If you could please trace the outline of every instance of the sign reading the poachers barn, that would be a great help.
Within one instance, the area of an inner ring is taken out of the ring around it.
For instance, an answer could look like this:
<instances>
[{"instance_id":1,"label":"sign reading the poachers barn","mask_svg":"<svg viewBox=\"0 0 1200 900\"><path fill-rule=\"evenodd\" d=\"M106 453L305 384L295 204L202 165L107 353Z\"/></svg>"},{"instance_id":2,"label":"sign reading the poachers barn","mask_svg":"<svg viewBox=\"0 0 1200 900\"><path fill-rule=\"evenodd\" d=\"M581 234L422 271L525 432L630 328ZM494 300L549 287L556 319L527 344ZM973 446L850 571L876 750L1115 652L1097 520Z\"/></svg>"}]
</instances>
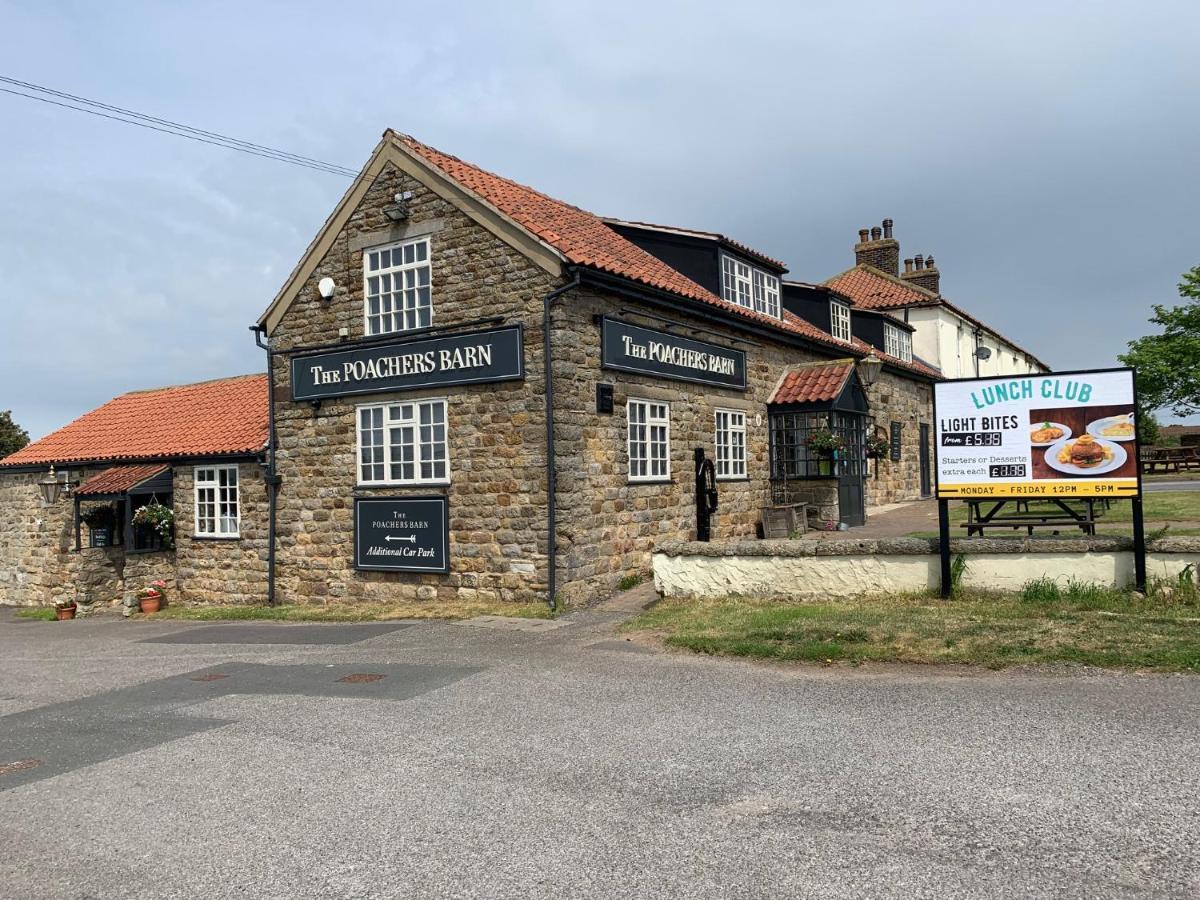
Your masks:
<instances>
[{"instance_id":1,"label":"sign reading the poachers barn","mask_svg":"<svg viewBox=\"0 0 1200 900\"><path fill-rule=\"evenodd\" d=\"M513 325L488 330L334 350L296 356L291 359L291 379L293 400L312 400L360 394L404 391L418 388L516 380L524 379L522 326Z\"/></svg>"},{"instance_id":2,"label":"sign reading the poachers barn","mask_svg":"<svg viewBox=\"0 0 1200 900\"><path fill-rule=\"evenodd\" d=\"M448 498L441 496L430 497L354 498L354 565L356 569L368 570L445 573L449 571L448 538Z\"/></svg>"},{"instance_id":3,"label":"sign reading the poachers barn","mask_svg":"<svg viewBox=\"0 0 1200 900\"><path fill-rule=\"evenodd\" d=\"M604 317L601 326L602 367L672 379L695 382L740 390L747 389L745 352Z\"/></svg>"}]
</instances>

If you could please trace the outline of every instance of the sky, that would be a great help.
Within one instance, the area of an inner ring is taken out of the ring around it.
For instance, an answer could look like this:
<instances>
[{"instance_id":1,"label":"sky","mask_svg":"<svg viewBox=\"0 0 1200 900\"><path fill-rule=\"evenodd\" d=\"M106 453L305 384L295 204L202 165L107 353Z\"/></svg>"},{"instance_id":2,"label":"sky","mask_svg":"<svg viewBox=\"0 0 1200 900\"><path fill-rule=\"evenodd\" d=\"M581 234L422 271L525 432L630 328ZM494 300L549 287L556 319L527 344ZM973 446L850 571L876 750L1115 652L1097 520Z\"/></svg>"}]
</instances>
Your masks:
<instances>
[{"instance_id":1,"label":"sky","mask_svg":"<svg viewBox=\"0 0 1200 900\"><path fill-rule=\"evenodd\" d=\"M946 296L1057 369L1111 366L1131 338L1148 333L1152 303L1176 303L1179 274L1200 263L1197 164L1200 155L1199 7L1193 2L831 3L412 3L11 3L0 0L0 74L358 169L387 126L598 214L719 231L789 263L790 277L819 282L851 266L857 230L893 217L903 256L934 254ZM347 186L347 180L0 94L0 403L36 439L124 391L264 370L250 330Z\"/></svg>"}]
</instances>

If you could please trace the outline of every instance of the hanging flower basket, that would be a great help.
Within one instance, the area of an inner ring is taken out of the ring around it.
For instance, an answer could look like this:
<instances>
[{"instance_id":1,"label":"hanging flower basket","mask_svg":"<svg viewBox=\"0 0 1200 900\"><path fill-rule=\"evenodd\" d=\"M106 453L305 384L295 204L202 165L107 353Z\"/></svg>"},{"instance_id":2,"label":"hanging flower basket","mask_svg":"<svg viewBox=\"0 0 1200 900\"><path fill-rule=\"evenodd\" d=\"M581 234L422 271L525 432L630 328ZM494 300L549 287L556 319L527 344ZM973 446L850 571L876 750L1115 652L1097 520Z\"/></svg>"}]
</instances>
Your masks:
<instances>
[{"instance_id":1,"label":"hanging flower basket","mask_svg":"<svg viewBox=\"0 0 1200 900\"><path fill-rule=\"evenodd\" d=\"M876 435L866 439L865 445L867 457L871 459L883 459L888 456L890 449L890 441L884 436Z\"/></svg>"},{"instance_id":2,"label":"hanging flower basket","mask_svg":"<svg viewBox=\"0 0 1200 900\"><path fill-rule=\"evenodd\" d=\"M150 528L158 537L164 549L172 549L174 545L174 537L175 515L172 509L161 504L156 499L134 511L132 519L134 525Z\"/></svg>"},{"instance_id":3,"label":"hanging flower basket","mask_svg":"<svg viewBox=\"0 0 1200 900\"><path fill-rule=\"evenodd\" d=\"M806 443L810 452L821 457L832 457L835 453L844 449L844 443L840 436L827 429L817 429L810 433Z\"/></svg>"}]
</instances>

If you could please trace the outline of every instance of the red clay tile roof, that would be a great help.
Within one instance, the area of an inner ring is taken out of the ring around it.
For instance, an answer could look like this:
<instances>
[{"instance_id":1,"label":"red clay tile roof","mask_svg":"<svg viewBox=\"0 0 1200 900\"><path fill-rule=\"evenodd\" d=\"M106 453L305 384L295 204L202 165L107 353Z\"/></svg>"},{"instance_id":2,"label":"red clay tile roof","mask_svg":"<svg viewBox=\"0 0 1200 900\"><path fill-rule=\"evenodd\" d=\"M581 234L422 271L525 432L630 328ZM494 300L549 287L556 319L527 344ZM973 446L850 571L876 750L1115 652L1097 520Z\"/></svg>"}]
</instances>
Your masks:
<instances>
[{"instance_id":1,"label":"red clay tile roof","mask_svg":"<svg viewBox=\"0 0 1200 900\"><path fill-rule=\"evenodd\" d=\"M768 256L743 243L718 233L637 221L616 219L607 217L602 220L607 224L622 225L640 229L685 235L714 241L728 245L749 257L766 263L774 267L787 271L787 264L781 261Z\"/></svg>"},{"instance_id":2,"label":"red clay tile roof","mask_svg":"<svg viewBox=\"0 0 1200 900\"><path fill-rule=\"evenodd\" d=\"M785 372L769 402L773 404L829 402L838 399L854 369L855 360L849 359L827 363L815 363L795 367Z\"/></svg>"},{"instance_id":3,"label":"red clay tile roof","mask_svg":"<svg viewBox=\"0 0 1200 900\"><path fill-rule=\"evenodd\" d=\"M687 298L715 306L761 324L802 336L812 341L840 350L867 354L872 349L859 340L849 346L791 313L785 312L782 320L727 302L616 233L594 214L550 197L532 188L486 171L422 143L410 136L391 131L385 134L398 146L418 156L485 201L562 254L569 263L606 272ZM917 364L909 364L875 351L893 366L927 376L938 377L936 370Z\"/></svg>"},{"instance_id":4,"label":"red clay tile roof","mask_svg":"<svg viewBox=\"0 0 1200 900\"><path fill-rule=\"evenodd\" d=\"M80 462L98 460L140 460L252 453L263 450L268 438L268 387L265 373L192 384L133 392L122 395L0 461L0 466Z\"/></svg>"},{"instance_id":5,"label":"red clay tile roof","mask_svg":"<svg viewBox=\"0 0 1200 900\"><path fill-rule=\"evenodd\" d=\"M148 464L110 467L93 476L75 489L74 493L78 496L113 494L123 493L170 468L160 464Z\"/></svg>"},{"instance_id":6,"label":"red clay tile roof","mask_svg":"<svg viewBox=\"0 0 1200 900\"><path fill-rule=\"evenodd\" d=\"M861 264L827 280L824 284L849 298L854 306L865 309L883 310L919 306L944 306L960 317L1024 354L1039 365L1048 370L1049 366L989 326L941 296L918 286L906 284L899 279L865 264Z\"/></svg>"},{"instance_id":7,"label":"red clay tile roof","mask_svg":"<svg viewBox=\"0 0 1200 900\"><path fill-rule=\"evenodd\" d=\"M907 285L890 278L884 273L865 266L857 266L828 280L825 284L852 300L855 306L865 309L886 309L937 304L938 295L917 286Z\"/></svg>"}]
</instances>

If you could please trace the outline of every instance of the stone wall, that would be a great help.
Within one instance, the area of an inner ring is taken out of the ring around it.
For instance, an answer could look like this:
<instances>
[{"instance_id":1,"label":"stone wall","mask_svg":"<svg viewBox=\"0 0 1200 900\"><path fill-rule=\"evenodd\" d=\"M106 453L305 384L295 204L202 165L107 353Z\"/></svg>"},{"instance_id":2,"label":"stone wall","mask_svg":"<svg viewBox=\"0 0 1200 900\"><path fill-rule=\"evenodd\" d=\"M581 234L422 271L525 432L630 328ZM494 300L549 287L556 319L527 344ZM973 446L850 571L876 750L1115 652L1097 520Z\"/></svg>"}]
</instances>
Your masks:
<instances>
[{"instance_id":1,"label":"stone wall","mask_svg":"<svg viewBox=\"0 0 1200 900\"><path fill-rule=\"evenodd\" d=\"M713 543L664 543L654 555L653 566L656 589L666 598L691 599L736 596L805 600L939 589L940 561L935 540L915 539L845 541L798 540ZM1028 581L1046 577L1064 584L1071 580L1126 588L1134 580L1134 560L1130 538L1067 539L1062 538L953 540L950 552L964 554L968 565L961 579L964 587L1018 592ZM1148 578L1173 580L1187 567L1200 568L1200 538L1169 538L1153 543L1147 556Z\"/></svg>"},{"instance_id":2,"label":"stone wall","mask_svg":"<svg viewBox=\"0 0 1200 900\"><path fill-rule=\"evenodd\" d=\"M716 408L744 410L747 424L747 479L718 482L719 506L711 524L714 541L754 537L761 521L761 508L771 502L767 403L785 367L821 359L815 353L756 336L755 345L747 348L747 391L741 391L601 369L599 328L593 317L620 309L660 314L659 310L585 289L567 294L554 311L555 382L563 578L567 599L580 599L612 589L622 577L648 572L651 552L660 542L695 537L694 447L702 447L710 459L714 454ZM632 397L670 403L671 480L667 483L632 483L627 480L627 402ZM672 311L670 319L707 330L700 338L730 345L745 335L720 325ZM614 414L596 414L596 383L614 384ZM813 491L828 499L822 482L812 482Z\"/></svg>"},{"instance_id":3,"label":"stone wall","mask_svg":"<svg viewBox=\"0 0 1200 900\"><path fill-rule=\"evenodd\" d=\"M933 444L932 385L882 371L876 383L866 390L875 427L890 440L891 423L901 424L901 459L892 461L889 453L885 458L870 461L870 470L865 483L868 507L920 499L920 424L928 424L930 433L928 450L931 490L933 482L934 451Z\"/></svg>"},{"instance_id":4,"label":"stone wall","mask_svg":"<svg viewBox=\"0 0 1200 900\"><path fill-rule=\"evenodd\" d=\"M546 495L541 336L542 297L560 283L422 184L389 166L368 192L271 337L276 350L337 343L339 328L346 328L351 340L364 336L362 249L430 233L435 327L493 316L525 324L526 380L327 400L317 409L290 401L288 357L278 355L274 374L278 443L278 470L283 479L279 501L278 581L281 598L288 602L423 600L446 599L543 600L546 587ZM366 402L448 397L449 486L358 487L356 473L356 406ZM451 572L447 575L355 571L352 564L353 498L359 496L447 495L449 499ZM381 211L398 191L412 191L407 220L397 227ZM334 279L338 290L331 301L320 301L315 284L326 275Z\"/></svg>"},{"instance_id":5,"label":"stone wall","mask_svg":"<svg viewBox=\"0 0 1200 900\"><path fill-rule=\"evenodd\" d=\"M64 498L51 507L43 503L37 482L45 476L45 472L0 472L0 605L34 605L49 604L60 598L73 598L76 594L75 580L80 556L72 552L75 544L73 502Z\"/></svg>"},{"instance_id":6,"label":"stone wall","mask_svg":"<svg viewBox=\"0 0 1200 900\"><path fill-rule=\"evenodd\" d=\"M37 483L46 473L0 473L0 507L5 513L0 525L0 605L45 605L63 597L83 603L110 602L131 598L151 581L163 578L168 584L168 600L186 603L254 603L266 600L267 509L262 467L256 462L239 463L241 538L227 541L194 537L193 465L175 464L173 502L176 518L176 547L173 551L131 552L123 545L90 549L86 524L81 527L82 551L75 552L74 503L65 497L53 506L43 505ZM83 480L101 468L71 471Z\"/></svg>"},{"instance_id":7,"label":"stone wall","mask_svg":"<svg viewBox=\"0 0 1200 900\"><path fill-rule=\"evenodd\" d=\"M238 464L240 516L240 537L235 539L196 537L194 533L194 465L174 466L174 507L176 515L176 544L173 567L164 567L152 560L134 563L135 572L139 579L156 570L169 572L159 577L175 583L169 587L168 602L219 604L224 603L256 604L265 602L267 593L267 553L268 511L263 467L256 461L245 461ZM154 557L160 554L131 554L130 557Z\"/></svg>"}]
</instances>

